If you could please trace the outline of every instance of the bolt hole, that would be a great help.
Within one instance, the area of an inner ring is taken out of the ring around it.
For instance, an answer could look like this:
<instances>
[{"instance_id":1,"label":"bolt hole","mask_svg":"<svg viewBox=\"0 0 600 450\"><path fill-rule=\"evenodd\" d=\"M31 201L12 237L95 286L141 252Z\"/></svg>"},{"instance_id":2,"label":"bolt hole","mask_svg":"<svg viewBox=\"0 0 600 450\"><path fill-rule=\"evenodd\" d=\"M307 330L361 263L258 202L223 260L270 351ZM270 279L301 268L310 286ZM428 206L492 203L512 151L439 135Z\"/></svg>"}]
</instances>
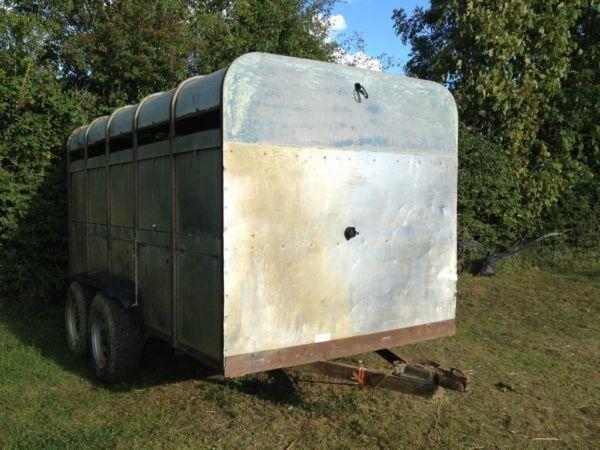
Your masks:
<instances>
[{"instance_id":1,"label":"bolt hole","mask_svg":"<svg viewBox=\"0 0 600 450\"><path fill-rule=\"evenodd\" d=\"M356 227L347 227L344 232L344 235L347 241L353 238L360 233L354 228Z\"/></svg>"}]
</instances>

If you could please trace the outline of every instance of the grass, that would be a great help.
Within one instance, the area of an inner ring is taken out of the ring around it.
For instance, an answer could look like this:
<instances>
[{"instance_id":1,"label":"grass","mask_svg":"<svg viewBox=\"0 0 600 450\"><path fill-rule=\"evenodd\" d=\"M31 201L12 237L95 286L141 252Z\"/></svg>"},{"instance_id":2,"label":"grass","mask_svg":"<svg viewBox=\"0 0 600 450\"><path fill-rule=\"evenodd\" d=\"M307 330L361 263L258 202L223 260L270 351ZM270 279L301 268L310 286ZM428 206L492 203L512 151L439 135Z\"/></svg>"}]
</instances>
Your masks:
<instances>
[{"instance_id":1,"label":"grass","mask_svg":"<svg viewBox=\"0 0 600 450\"><path fill-rule=\"evenodd\" d=\"M518 266L500 267L498 276L490 279L465 276L458 281L457 336L406 347L398 351L407 357L426 357L473 372L471 390L464 394L448 392L440 399L426 400L388 391L359 391L352 387L321 382L327 380L311 374L291 371L295 384L262 374L229 380L210 375L203 366L186 357L172 355L166 347L152 342L145 350L139 377L129 384L108 388L94 383L88 363L70 356L64 338L62 304L36 308L0 299L0 448L116 447L120 448L231 447L305 448L324 447L481 448L600 448L600 260L548 268ZM367 365L385 368L385 363L372 355L361 355Z\"/></svg>"}]
</instances>

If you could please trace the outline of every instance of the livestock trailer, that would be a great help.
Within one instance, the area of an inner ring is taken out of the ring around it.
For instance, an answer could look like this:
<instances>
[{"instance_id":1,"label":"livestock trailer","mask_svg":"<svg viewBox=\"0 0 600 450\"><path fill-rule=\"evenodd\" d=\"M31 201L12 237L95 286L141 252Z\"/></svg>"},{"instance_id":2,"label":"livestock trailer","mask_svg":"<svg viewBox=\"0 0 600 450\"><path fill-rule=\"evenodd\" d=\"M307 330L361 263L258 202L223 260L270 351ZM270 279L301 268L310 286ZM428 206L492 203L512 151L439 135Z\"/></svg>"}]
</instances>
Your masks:
<instances>
[{"instance_id":1,"label":"livestock trailer","mask_svg":"<svg viewBox=\"0 0 600 450\"><path fill-rule=\"evenodd\" d=\"M129 374L136 366L144 338L156 335L228 377L318 362L450 335L454 333L456 268L457 110L452 96L441 84L328 63L253 52L235 60L227 69L182 81L175 89L151 95L74 131L68 141L70 287L67 294L66 318L69 346L79 356L91 349L93 365L100 379L113 382Z\"/></svg>"}]
</instances>

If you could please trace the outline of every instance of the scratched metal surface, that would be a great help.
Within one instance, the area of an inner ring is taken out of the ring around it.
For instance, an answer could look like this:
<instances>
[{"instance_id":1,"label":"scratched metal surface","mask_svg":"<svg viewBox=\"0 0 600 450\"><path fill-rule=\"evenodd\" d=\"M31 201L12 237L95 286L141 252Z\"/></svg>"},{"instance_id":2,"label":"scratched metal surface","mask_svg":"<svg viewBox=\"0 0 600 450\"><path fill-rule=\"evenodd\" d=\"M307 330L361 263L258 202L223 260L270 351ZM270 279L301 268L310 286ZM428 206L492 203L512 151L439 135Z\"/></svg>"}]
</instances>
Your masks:
<instances>
[{"instance_id":1,"label":"scratched metal surface","mask_svg":"<svg viewBox=\"0 0 600 450\"><path fill-rule=\"evenodd\" d=\"M131 132L133 127L133 117L136 109L136 105L129 105L124 107L117 110L112 117L108 132L110 137L117 136Z\"/></svg>"},{"instance_id":2,"label":"scratched metal surface","mask_svg":"<svg viewBox=\"0 0 600 450\"><path fill-rule=\"evenodd\" d=\"M248 54L235 61L226 74L223 90L224 180L224 356L229 356L372 333L454 318L455 309L456 243L457 112L451 95L440 85L409 78L375 73L329 64L261 54ZM356 81L367 87L369 99L355 97L354 89ZM349 242L343 237L346 226L355 226L360 234Z\"/></svg>"},{"instance_id":3,"label":"scratched metal surface","mask_svg":"<svg viewBox=\"0 0 600 450\"><path fill-rule=\"evenodd\" d=\"M154 125L166 122L169 120L169 111L172 98L175 92L175 88L158 94L147 99L140 108L138 119L138 128L141 129Z\"/></svg>"},{"instance_id":4,"label":"scratched metal surface","mask_svg":"<svg viewBox=\"0 0 600 450\"><path fill-rule=\"evenodd\" d=\"M94 121L90 124L88 133L87 138L87 144L90 145L95 143L101 140L105 139L106 129L106 124L108 120L109 116L102 116Z\"/></svg>"},{"instance_id":5,"label":"scratched metal surface","mask_svg":"<svg viewBox=\"0 0 600 450\"><path fill-rule=\"evenodd\" d=\"M457 113L453 97L443 86L432 82L319 62L259 53L249 53L235 60L227 73L224 88L224 141L274 144L305 147L369 149L375 151L404 152L430 154L456 154ZM366 88L369 98L356 101L354 86L358 82Z\"/></svg>"},{"instance_id":6,"label":"scratched metal surface","mask_svg":"<svg viewBox=\"0 0 600 450\"><path fill-rule=\"evenodd\" d=\"M75 129L69 138L68 143L68 150L73 151L78 149L82 149L84 146L85 137L85 133L87 128L87 125Z\"/></svg>"},{"instance_id":7,"label":"scratched metal surface","mask_svg":"<svg viewBox=\"0 0 600 450\"><path fill-rule=\"evenodd\" d=\"M177 101L175 111L176 117L183 117L206 110L220 106L221 100L221 89L223 79L226 69L224 69L205 76L195 78L185 84L182 88Z\"/></svg>"}]
</instances>

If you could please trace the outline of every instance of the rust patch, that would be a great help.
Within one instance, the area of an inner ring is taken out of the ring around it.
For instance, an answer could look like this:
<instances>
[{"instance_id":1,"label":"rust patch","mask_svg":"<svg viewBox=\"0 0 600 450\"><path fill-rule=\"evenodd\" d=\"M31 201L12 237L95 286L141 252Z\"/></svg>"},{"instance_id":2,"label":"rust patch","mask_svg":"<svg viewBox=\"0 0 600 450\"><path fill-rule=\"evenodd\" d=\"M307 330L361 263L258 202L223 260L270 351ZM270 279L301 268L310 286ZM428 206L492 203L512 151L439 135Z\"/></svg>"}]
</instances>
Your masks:
<instances>
[{"instance_id":1,"label":"rust patch","mask_svg":"<svg viewBox=\"0 0 600 450\"><path fill-rule=\"evenodd\" d=\"M233 377L280 368L306 364L318 361L328 360L386 348L399 346L452 335L455 330L455 320L449 320L382 332L334 340L330 341L246 354L225 357L224 372L225 377Z\"/></svg>"}]
</instances>

